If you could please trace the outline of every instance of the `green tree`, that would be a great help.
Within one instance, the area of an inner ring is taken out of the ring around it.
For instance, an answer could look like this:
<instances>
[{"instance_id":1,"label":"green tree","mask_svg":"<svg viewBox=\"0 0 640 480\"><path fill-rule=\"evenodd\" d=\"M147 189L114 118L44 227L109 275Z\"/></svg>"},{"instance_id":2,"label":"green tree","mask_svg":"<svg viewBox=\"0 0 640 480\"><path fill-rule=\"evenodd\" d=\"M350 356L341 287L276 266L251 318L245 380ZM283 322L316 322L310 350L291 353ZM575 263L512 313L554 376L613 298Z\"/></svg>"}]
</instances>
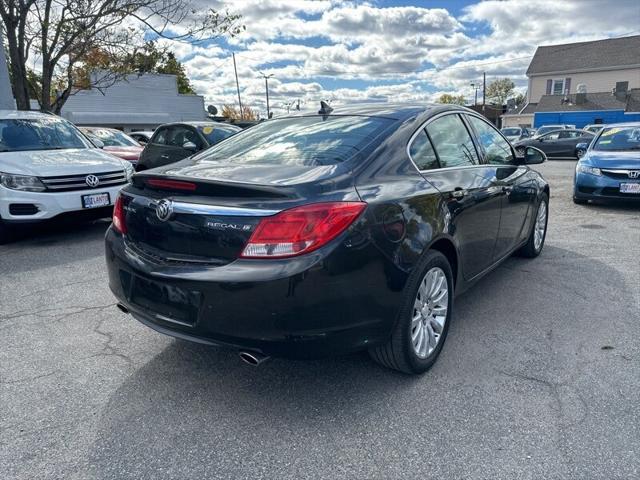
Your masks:
<instances>
[{"instance_id":1,"label":"green tree","mask_svg":"<svg viewBox=\"0 0 640 480\"><path fill-rule=\"evenodd\" d=\"M507 99L513 95L515 87L513 81L508 78L500 78L502 79L497 79L488 84L486 88L486 98L496 105L504 105Z\"/></svg>"},{"instance_id":2,"label":"green tree","mask_svg":"<svg viewBox=\"0 0 640 480\"><path fill-rule=\"evenodd\" d=\"M166 74L171 74L176 75L179 94L194 94L196 93L187 76L183 64L176 59L174 52L168 51L166 54L162 65L157 68L157 73Z\"/></svg>"},{"instance_id":3,"label":"green tree","mask_svg":"<svg viewBox=\"0 0 640 480\"><path fill-rule=\"evenodd\" d=\"M520 93L521 94L517 94L514 98L516 105L520 105L524 103L526 98L526 97L524 94Z\"/></svg>"},{"instance_id":4,"label":"green tree","mask_svg":"<svg viewBox=\"0 0 640 480\"><path fill-rule=\"evenodd\" d=\"M439 100L438 98L438 103L447 104L451 104L464 105L465 103L465 99L464 95L460 94L461 95L445 94L447 93L440 95Z\"/></svg>"},{"instance_id":5,"label":"green tree","mask_svg":"<svg viewBox=\"0 0 640 480\"><path fill-rule=\"evenodd\" d=\"M37 98L42 110L59 113L69 96L87 86L77 84L84 61L91 52L99 52L100 56L109 59L110 70L116 73L106 80L111 83L117 75L122 77L130 73L132 56L143 46L148 35L193 43L214 39L220 36L234 36L245 28L238 23L240 16L201 7L192 0L0 0L0 28L4 29L11 73L12 87L18 109L25 110L30 109L29 55L36 55L41 65L41 76ZM83 77L93 84L96 77Z\"/></svg>"}]
</instances>

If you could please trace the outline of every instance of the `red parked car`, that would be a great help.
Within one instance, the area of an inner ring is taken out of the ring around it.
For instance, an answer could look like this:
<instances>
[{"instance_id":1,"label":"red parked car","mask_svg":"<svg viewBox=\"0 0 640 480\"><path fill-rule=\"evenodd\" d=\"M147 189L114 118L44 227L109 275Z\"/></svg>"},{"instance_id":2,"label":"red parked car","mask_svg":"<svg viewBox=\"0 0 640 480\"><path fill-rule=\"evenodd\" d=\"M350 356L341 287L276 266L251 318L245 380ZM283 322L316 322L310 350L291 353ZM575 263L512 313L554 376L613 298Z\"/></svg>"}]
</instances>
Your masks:
<instances>
[{"instance_id":1,"label":"red parked car","mask_svg":"<svg viewBox=\"0 0 640 480\"><path fill-rule=\"evenodd\" d=\"M99 127L80 127L80 130L93 141L97 139L103 144L102 148L107 152L120 158L126 160L131 161L135 167L138 161L143 148L138 142L126 134L119 130L111 128Z\"/></svg>"}]
</instances>

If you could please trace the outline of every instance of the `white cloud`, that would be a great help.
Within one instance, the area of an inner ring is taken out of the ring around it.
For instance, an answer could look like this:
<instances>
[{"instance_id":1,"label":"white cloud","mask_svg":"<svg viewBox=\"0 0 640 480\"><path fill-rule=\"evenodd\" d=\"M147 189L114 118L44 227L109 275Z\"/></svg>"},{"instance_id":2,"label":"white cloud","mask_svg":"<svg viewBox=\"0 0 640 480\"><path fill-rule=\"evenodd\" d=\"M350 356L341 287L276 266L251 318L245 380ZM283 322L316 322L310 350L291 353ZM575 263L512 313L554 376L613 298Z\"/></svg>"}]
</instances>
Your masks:
<instances>
[{"instance_id":1,"label":"white cloud","mask_svg":"<svg viewBox=\"0 0 640 480\"><path fill-rule=\"evenodd\" d=\"M337 0L247 0L240 2L230 0L202 1L201 6L240 13L248 30L229 42L236 55L243 103L265 110L264 82L259 71L275 75L269 82L272 105L283 105L298 98L309 103L328 98L336 102L377 101L430 101L442 93L461 92L471 99L473 91L469 84L487 73L488 79L507 76L515 81L520 91L526 84L525 71L537 45L564 43L621 35L639 29L640 3L627 0L532 0L481 1L471 5L457 18L444 8L424 8L416 6L382 8L375 5ZM207 102L218 105L237 102L235 78L230 52L217 46L193 46L172 42L171 46L182 61L198 92L205 94ZM357 86L349 86L356 78Z\"/></svg>"}]
</instances>

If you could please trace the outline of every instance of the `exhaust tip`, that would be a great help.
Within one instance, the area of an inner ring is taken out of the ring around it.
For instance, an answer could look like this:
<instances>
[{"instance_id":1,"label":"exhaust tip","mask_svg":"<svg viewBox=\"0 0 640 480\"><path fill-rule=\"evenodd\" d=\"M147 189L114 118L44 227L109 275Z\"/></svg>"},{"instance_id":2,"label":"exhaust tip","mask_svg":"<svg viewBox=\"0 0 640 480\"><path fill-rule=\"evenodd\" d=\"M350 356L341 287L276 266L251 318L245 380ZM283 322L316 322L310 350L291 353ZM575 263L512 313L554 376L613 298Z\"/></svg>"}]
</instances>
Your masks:
<instances>
[{"instance_id":1,"label":"exhaust tip","mask_svg":"<svg viewBox=\"0 0 640 480\"><path fill-rule=\"evenodd\" d=\"M259 353L255 352L242 351L238 353L241 359L241 360L250 365L256 367L263 363L265 361L269 359L269 357Z\"/></svg>"},{"instance_id":2,"label":"exhaust tip","mask_svg":"<svg viewBox=\"0 0 640 480\"><path fill-rule=\"evenodd\" d=\"M129 310L123 304L119 303L116 305L118 309L122 311L123 313L128 314L129 314Z\"/></svg>"}]
</instances>

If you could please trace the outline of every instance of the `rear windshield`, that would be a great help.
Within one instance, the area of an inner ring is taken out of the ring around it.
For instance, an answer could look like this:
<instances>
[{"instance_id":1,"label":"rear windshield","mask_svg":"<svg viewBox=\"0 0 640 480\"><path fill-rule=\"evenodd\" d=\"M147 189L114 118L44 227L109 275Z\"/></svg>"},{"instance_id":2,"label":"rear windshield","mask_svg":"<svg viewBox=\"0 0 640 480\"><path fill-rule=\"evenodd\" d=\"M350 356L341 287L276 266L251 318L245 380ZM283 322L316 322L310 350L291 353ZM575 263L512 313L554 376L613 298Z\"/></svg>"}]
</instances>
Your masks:
<instances>
[{"instance_id":1,"label":"rear windshield","mask_svg":"<svg viewBox=\"0 0 640 480\"><path fill-rule=\"evenodd\" d=\"M502 133L506 136L517 136L521 134L521 130L518 128L504 128L506 129L502 129Z\"/></svg>"},{"instance_id":2,"label":"rear windshield","mask_svg":"<svg viewBox=\"0 0 640 480\"><path fill-rule=\"evenodd\" d=\"M198 129L203 135L211 146L230 136L236 133L242 129L235 127L231 127L223 126L225 127L213 126L199 126Z\"/></svg>"},{"instance_id":3,"label":"rear windshield","mask_svg":"<svg viewBox=\"0 0 640 480\"><path fill-rule=\"evenodd\" d=\"M395 120L387 118L356 116L311 116L268 120L236 134L233 138L212 147L201 154L195 159L237 164L263 164L309 166L338 164L350 159L359 152Z\"/></svg>"},{"instance_id":4,"label":"rear windshield","mask_svg":"<svg viewBox=\"0 0 640 480\"><path fill-rule=\"evenodd\" d=\"M640 126L631 126L627 127L615 127L604 129L595 144L594 150L611 151L640 150Z\"/></svg>"},{"instance_id":5,"label":"rear windshield","mask_svg":"<svg viewBox=\"0 0 640 480\"><path fill-rule=\"evenodd\" d=\"M0 119L0 152L40 150L65 149L88 148L87 144L78 130L67 121L53 117L44 119Z\"/></svg>"}]
</instances>

